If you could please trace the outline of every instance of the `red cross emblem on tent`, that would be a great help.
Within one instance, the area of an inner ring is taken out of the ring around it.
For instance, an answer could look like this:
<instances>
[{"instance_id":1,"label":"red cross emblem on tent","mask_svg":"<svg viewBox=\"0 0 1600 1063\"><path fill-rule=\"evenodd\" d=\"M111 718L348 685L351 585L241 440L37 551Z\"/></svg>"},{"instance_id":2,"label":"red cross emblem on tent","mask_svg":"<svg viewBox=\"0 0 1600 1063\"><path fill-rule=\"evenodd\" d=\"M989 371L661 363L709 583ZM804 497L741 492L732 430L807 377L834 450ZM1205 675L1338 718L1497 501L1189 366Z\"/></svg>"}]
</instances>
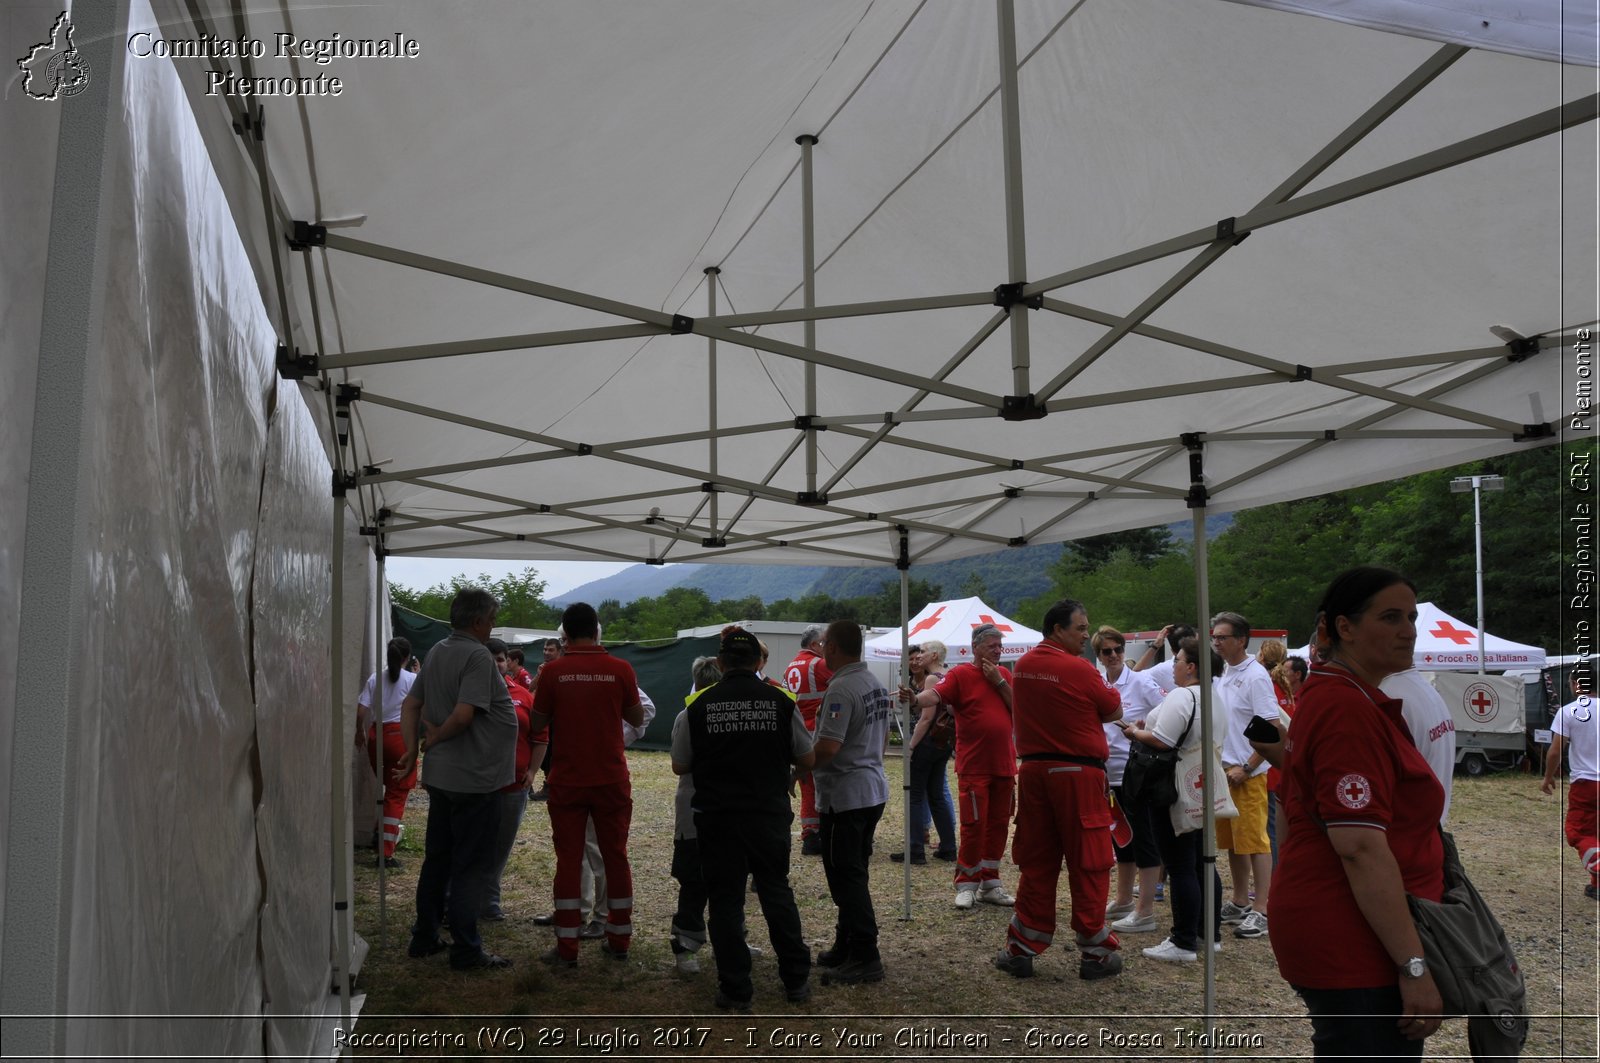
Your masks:
<instances>
[{"instance_id":1,"label":"red cross emblem on tent","mask_svg":"<svg viewBox=\"0 0 1600 1063\"><path fill-rule=\"evenodd\" d=\"M909 635L914 635L921 631L933 628L937 623L944 610L945 606L940 606L934 613L920 621L910 630Z\"/></svg>"},{"instance_id":2,"label":"red cross emblem on tent","mask_svg":"<svg viewBox=\"0 0 1600 1063\"><path fill-rule=\"evenodd\" d=\"M1339 780L1336 789L1337 798L1343 806L1353 809L1362 809L1370 803L1372 796L1371 785L1364 776L1352 773L1346 775Z\"/></svg>"},{"instance_id":3,"label":"red cross emblem on tent","mask_svg":"<svg viewBox=\"0 0 1600 1063\"><path fill-rule=\"evenodd\" d=\"M999 631L1008 633L1014 631L1010 625L997 622L994 617L986 614L979 614L978 621L971 625L974 629L983 624L991 624L997 627Z\"/></svg>"},{"instance_id":4,"label":"red cross emblem on tent","mask_svg":"<svg viewBox=\"0 0 1600 1063\"><path fill-rule=\"evenodd\" d=\"M1468 687L1464 693L1466 711L1476 722L1487 722L1493 720L1498 714L1498 696L1492 688L1484 684L1474 683Z\"/></svg>"},{"instance_id":5,"label":"red cross emblem on tent","mask_svg":"<svg viewBox=\"0 0 1600 1063\"><path fill-rule=\"evenodd\" d=\"M1428 633L1440 638L1448 639L1457 645L1463 646L1475 640L1477 634L1472 630L1459 628L1446 620L1442 620Z\"/></svg>"}]
</instances>

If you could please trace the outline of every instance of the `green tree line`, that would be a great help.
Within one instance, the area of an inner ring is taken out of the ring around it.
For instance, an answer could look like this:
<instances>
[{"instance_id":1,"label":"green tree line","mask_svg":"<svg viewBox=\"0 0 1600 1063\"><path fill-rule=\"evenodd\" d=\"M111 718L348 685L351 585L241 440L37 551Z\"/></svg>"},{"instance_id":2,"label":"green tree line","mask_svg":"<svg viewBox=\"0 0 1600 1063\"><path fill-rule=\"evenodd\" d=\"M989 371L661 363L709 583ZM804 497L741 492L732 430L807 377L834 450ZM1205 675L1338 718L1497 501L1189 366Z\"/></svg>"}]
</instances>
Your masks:
<instances>
[{"instance_id":1,"label":"green tree line","mask_svg":"<svg viewBox=\"0 0 1600 1063\"><path fill-rule=\"evenodd\" d=\"M1230 527L1208 544L1210 609L1240 611L1258 628L1288 628L1293 645L1308 640L1315 605L1333 574L1358 563L1386 564L1402 570L1418 584L1419 596L1471 623L1476 613L1472 496L1450 492L1453 477L1491 472L1505 476L1506 490L1482 494L1486 627L1495 634L1555 650L1558 645L1561 501L1568 448L1547 447L1371 486L1237 512ZM1066 545L1049 569L1050 590L1023 602L1013 618L1036 626L1049 604L1065 595L1085 601L1093 623L1139 631L1197 617L1192 544L1176 542L1164 527L1087 538ZM699 588L676 587L657 597L597 603L607 642L671 638L681 629L745 620L818 622L849 618L872 626L896 626L901 617L898 579L880 579L877 592L850 597L815 593L765 604L755 595L714 601ZM555 628L560 612L543 601L546 583L530 567L517 576L472 581L463 576L421 592L391 584L394 602L430 616L447 618L449 601L459 587L474 582L493 591L503 602L498 622L505 626ZM941 584L910 579L910 614L949 595ZM975 574L951 594L984 596L983 579Z\"/></svg>"}]
</instances>

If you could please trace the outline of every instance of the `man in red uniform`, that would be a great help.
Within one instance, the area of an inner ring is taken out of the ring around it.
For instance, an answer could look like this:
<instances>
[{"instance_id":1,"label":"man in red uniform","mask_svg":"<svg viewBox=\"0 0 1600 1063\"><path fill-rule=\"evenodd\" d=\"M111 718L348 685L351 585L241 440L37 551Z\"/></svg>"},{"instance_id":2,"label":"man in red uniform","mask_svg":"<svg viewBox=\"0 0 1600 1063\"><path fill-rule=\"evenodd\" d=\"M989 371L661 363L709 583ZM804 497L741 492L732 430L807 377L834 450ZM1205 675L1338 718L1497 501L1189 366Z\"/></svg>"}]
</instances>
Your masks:
<instances>
[{"instance_id":1,"label":"man in red uniform","mask_svg":"<svg viewBox=\"0 0 1600 1063\"><path fill-rule=\"evenodd\" d=\"M794 696L806 729L815 735L818 708L833 674L817 650L826 628L821 625L811 625L801 634L801 650L785 670L784 679L787 689ZM800 779L801 795L801 821L802 855L821 855L818 812L816 806L814 781L809 773Z\"/></svg>"},{"instance_id":2,"label":"man in red uniform","mask_svg":"<svg viewBox=\"0 0 1600 1063\"><path fill-rule=\"evenodd\" d=\"M631 940L632 878L626 849L631 817L631 781L624 750L622 722L642 727L644 717L634 670L625 662L607 653L598 641L599 623L593 606L577 602L565 609L561 625L567 639L565 655L542 666L530 729L534 731L553 723L562 740L553 744L547 802L557 863L554 890L557 947L540 958L554 967L574 967L577 963L582 915L581 878L587 822L592 815L606 875L609 903L604 950L618 959L626 956Z\"/></svg>"},{"instance_id":3,"label":"man in red uniform","mask_svg":"<svg viewBox=\"0 0 1600 1063\"><path fill-rule=\"evenodd\" d=\"M1022 657L1016 664L1015 719L1017 751L1022 759L1013 858L1020 868L1019 890L1005 946L994 959L994 965L1018 978L1033 975L1033 959L1049 947L1055 932L1057 883L1065 859L1071 894L1071 923L1080 951L1079 977L1088 980L1116 975L1122 968L1118 939L1105 922L1105 908L1114 856L1104 762L1109 750L1102 724L1121 719L1120 697L1081 654L1090 627L1083 603L1065 598L1049 608L1041 624L1046 640Z\"/></svg>"},{"instance_id":4,"label":"man in red uniform","mask_svg":"<svg viewBox=\"0 0 1600 1063\"><path fill-rule=\"evenodd\" d=\"M958 780L960 837L955 874L955 907L966 911L978 900L1000 906L1012 905L1015 899L1002 887L998 868L1005 851L1012 811L1017 769L1013 734L1011 672L999 665L1003 636L995 624L980 624L972 630L973 663L962 663L951 669L933 688L915 694L903 687L899 695L920 710L942 701L951 706L956 720L955 758Z\"/></svg>"}]
</instances>

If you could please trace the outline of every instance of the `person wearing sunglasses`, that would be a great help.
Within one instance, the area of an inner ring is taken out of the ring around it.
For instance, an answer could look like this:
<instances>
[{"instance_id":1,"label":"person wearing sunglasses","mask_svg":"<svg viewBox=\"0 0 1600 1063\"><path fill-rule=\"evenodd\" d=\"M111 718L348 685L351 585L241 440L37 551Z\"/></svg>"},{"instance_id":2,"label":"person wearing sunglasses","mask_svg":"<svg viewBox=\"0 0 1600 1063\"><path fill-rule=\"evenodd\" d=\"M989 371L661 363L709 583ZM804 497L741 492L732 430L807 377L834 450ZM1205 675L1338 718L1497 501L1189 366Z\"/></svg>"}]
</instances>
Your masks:
<instances>
[{"instance_id":1,"label":"person wearing sunglasses","mask_svg":"<svg viewBox=\"0 0 1600 1063\"><path fill-rule=\"evenodd\" d=\"M1103 724L1109 749L1106 765L1107 777L1118 805L1122 807L1134 836L1128 846L1114 846L1116 861L1116 899L1106 913L1117 933L1153 932L1158 926L1154 910L1156 888L1161 876L1162 861L1155 842L1150 813L1145 806L1125 800L1121 785L1131 746L1122 725ZM1140 723L1162 699L1161 690L1148 675L1126 666L1126 638L1113 626L1101 626L1091 638L1091 648L1108 684L1121 698L1124 724ZM1140 886L1137 902L1132 891L1136 877Z\"/></svg>"}]
</instances>

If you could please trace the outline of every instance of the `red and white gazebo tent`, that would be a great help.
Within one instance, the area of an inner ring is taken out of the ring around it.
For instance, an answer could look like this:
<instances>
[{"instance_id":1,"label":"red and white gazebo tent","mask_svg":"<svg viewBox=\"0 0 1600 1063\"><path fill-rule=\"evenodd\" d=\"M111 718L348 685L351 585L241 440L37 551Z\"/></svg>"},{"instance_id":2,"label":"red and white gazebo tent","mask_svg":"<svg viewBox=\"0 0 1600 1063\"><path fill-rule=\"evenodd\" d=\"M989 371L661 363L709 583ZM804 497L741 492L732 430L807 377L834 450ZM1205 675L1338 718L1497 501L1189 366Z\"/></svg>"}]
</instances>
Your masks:
<instances>
[{"instance_id":1,"label":"red and white gazebo tent","mask_svg":"<svg viewBox=\"0 0 1600 1063\"><path fill-rule=\"evenodd\" d=\"M1005 616L976 597L927 604L904 628L873 637L864 644L864 659L880 661L900 661L906 644L932 640L943 642L948 649L947 664L952 665L971 660L971 632L982 624L996 624L1002 635L1002 661L1013 661L1043 640L1041 633Z\"/></svg>"},{"instance_id":2,"label":"red and white gazebo tent","mask_svg":"<svg viewBox=\"0 0 1600 1063\"><path fill-rule=\"evenodd\" d=\"M1415 668L1426 671L1479 671L1478 629L1453 617L1431 602L1418 602L1417 639L1414 656ZM1546 659L1545 651L1539 647L1517 643L1484 631L1482 669L1493 671L1518 671L1543 669Z\"/></svg>"}]
</instances>

